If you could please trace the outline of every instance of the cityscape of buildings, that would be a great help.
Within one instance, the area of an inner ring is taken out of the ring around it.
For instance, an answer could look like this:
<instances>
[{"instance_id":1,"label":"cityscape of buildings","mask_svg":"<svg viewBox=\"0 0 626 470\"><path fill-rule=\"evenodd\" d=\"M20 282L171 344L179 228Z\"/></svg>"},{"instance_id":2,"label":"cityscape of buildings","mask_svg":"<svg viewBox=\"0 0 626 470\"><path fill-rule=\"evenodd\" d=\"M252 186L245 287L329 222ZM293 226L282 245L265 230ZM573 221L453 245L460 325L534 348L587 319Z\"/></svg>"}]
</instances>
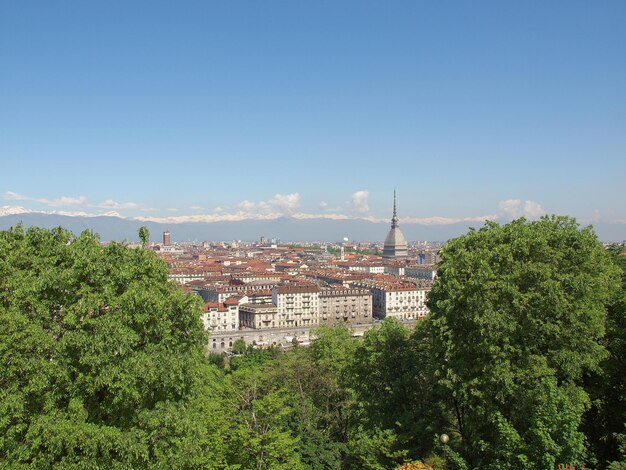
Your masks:
<instances>
[{"instance_id":1,"label":"cityscape of buildings","mask_svg":"<svg viewBox=\"0 0 626 470\"><path fill-rule=\"evenodd\" d=\"M262 235L256 243L234 241L229 243L173 244L169 228L163 233L162 242L151 246L168 264L171 278L187 291L201 296L204 302L202 320L206 329L211 332L208 350L218 352L229 350L237 338L258 347L274 345L287 347L295 343L309 343L312 330L321 325L347 324L359 335L377 322L391 316L403 322L414 322L428 316L427 295L435 279L440 244L424 242L408 244L400 228L395 193L390 230L382 246L379 242L363 243L350 242L347 238L332 244L325 243L281 244L280 240Z\"/></svg>"}]
</instances>

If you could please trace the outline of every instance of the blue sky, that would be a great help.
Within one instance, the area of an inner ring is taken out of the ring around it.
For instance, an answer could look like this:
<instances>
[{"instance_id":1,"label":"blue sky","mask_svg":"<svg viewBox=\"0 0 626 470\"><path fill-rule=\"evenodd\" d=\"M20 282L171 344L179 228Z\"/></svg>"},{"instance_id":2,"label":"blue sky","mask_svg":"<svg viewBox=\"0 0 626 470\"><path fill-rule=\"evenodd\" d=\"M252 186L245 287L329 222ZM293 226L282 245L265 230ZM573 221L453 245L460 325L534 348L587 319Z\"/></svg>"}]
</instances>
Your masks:
<instances>
[{"instance_id":1,"label":"blue sky","mask_svg":"<svg viewBox=\"0 0 626 470\"><path fill-rule=\"evenodd\" d=\"M175 1L6 1L0 2L0 207L71 213L117 212L122 216L174 221L270 218L278 216L389 219L394 187L398 192L401 222L435 223L549 213L573 215L581 220L626 224L626 1L515 2L511 1L404 2L334 1Z\"/></svg>"}]
</instances>

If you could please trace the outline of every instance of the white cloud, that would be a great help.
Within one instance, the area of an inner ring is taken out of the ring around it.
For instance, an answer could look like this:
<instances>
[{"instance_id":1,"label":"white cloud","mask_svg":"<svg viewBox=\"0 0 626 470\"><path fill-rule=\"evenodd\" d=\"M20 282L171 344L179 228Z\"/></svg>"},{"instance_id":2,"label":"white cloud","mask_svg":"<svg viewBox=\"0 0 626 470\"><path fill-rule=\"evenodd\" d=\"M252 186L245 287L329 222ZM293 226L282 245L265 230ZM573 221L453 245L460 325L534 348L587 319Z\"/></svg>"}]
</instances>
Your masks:
<instances>
[{"instance_id":1,"label":"white cloud","mask_svg":"<svg viewBox=\"0 0 626 470\"><path fill-rule=\"evenodd\" d=\"M3 194L4 199L11 200L30 200L32 199L27 197L11 191L7 191Z\"/></svg>"},{"instance_id":2,"label":"white cloud","mask_svg":"<svg viewBox=\"0 0 626 470\"><path fill-rule=\"evenodd\" d=\"M529 219L537 219L544 215L545 215L546 211L542 208L540 204L529 200L526 200L524 204L523 213L524 216Z\"/></svg>"},{"instance_id":3,"label":"white cloud","mask_svg":"<svg viewBox=\"0 0 626 470\"><path fill-rule=\"evenodd\" d=\"M46 211L42 210L38 211L29 209L21 206L0 206L0 217L11 215L26 213L60 215L74 217L98 217L102 216L123 217L117 212L111 211L105 212L93 213L82 211L70 211L56 210Z\"/></svg>"},{"instance_id":4,"label":"white cloud","mask_svg":"<svg viewBox=\"0 0 626 470\"><path fill-rule=\"evenodd\" d=\"M497 219L497 214L488 214L488 215L468 217L448 217L436 216L420 218L404 218L400 220L400 222L427 225L447 225L466 222L479 223L489 220L493 220Z\"/></svg>"},{"instance_id":5,"label":"white cloud","mask_svg":"<svg viewBox=\"0 0 626 470\"><path fill-rule=\"evenodd\" d=\"M264 218L274 218L287 215L294 215L296 210L299 206L300 197L299 193L285 194L287 195L275 194L270 200L255 202L247 200L239 202L236 206L239 211L239 216L246 216L253 219Z\"/></svg>"},{"instance_id":6,"label":"white cloud","mask_svg":"<svg viewBox=\"0 0 626 470\"><path fill-rule=\"evenodd\" d=\"M49 205L54 206L81 206L87 204L87 199L85 196L73 197L66 196L62 196L59 198L51 200Z\"/></svg>"},{"instance_id":7,"label":"white cloud","mask_svg":"<svg viewBox=\"0 0 626 470\"><path fill-rule=\"evenodd\" d=\"M54 199L30 197L10 191L6 191L4 194L4 199L11 200L17 200L37 202L46 205L56 207L63 206L86 205L88 199L84 196L75 197L67 196L63 196Z\"/></svg>"},{"instance_id":8,"label":"white cloud","mask_svg":"<svg viewBox=\"0 0 626 470\"><path fill-rule=\"evenodd\" d=\"M208 223L228 221L236 222L246 220L274 220L284 215L274 212L264 213L253 213L240 211L235 213L184 215L178 216L156 217L148 217L140 216L133 219L146 222L152 222L172 224L191 222L203 222ZM341 214L320 214L298 213L292 213L293 218L302 220L307 219L322 219L341 220L350 219L351 217Z\"/></svg>"},{"instance_id":9,"label":"white cloud","mask_svg":"<svg viewBox=\"0 0 626 470\"><path fill-rule=\"evenodd\" d=\"M369 212L368 197L369 199L369 191L358 191L353 194L351 199L350 206L353 211L358 214L363 214Z\"/></svg>"},{"instance_id":10,"label":"white cloud","mask_svg":"<svg viewBox=\"0 0 626 470\"><path fill-rule=\"evenodd\" d=\"M522 217L532 220L540 217L546 213L540 204L533 201L527 200L523 202L519 199L510 199L501 201L498 206L502 216L510 220L516 219Z\"/></svg>"},{"instance_id":11,"label":"white cloud","mask_svg":"<svg viewBox=\"0 0 626 470\"><path fill-rule=\"evenodd\" d=\"M227 207L216 207L212 212L207 214L203 206L194 206L190 207L197 213L185 215L147 216L136 217L135 220L176 224L187 222L207 222L258 220L270 220L285 216L289 216L298 219L316 219L343 220L357 218L375 223L389 223L389 217L380 218L370 215L369 200L369 191L362 190L353 193L349 202L340 207L330 207L326 201L320 202L318 213L300 212L300 193L281 194L277 193L269 199L264 201L242 200L231 210ZM108 199L96 205L90 204L84 196L74 197L64 196L54 199L28 197L8 190L4 195L5 199L20 201L30 201L42 203L52 207L63 206L83 206L110 210L106 212L56 211L51 212L35 211L19 206L3 206L0 210L0 216L15 213L38 212L74 216L113 216L122 217L117 210L136 209L146 212L154 210L135 202L119 202L112 199ZM400 224L445 225L460 223L478 223L503 217L511 220L523 216L529 219L535 219L546 213L540 204L529 200L509 199L500 201L498 214L464 217L445 217L441 216L421 217L400 217ZM164 210L170 213L179 212L177 208L169 208ZM593 217L594 221L599 220L599 214L596 210ZM623 223L620 219L613 222Z\"/></svg>"},{"instance_id":12,"label":"white cloud","mask_svg":"<svg viewBox=\"0 0 626 470\"><path fill-rule=\"evenodd\" d=\"M254 210L257 206L257 204L247 200L244 200L237 204L238 208L244 211L250 211Z\"/></svg>"},{"instance_id":13,"label":"white cloud","mask_svg":"<svg viewBox=\"0 0 626 470\"><path fill-rule=\"evenodd\" d=\"M599 210L595 209L593 213L590 217L583 217L577 218L577 221L581 224L593 224L598 223L602 221L602 218Z\"/></svg>"},{"instance_id":14,"label":"white cloud","mask_svg":"<svg viewBox=\"0 0 626 470\"><path fill-rule=\"evenodd\" d=\"M111 209L118 210L131 209L140 210L146 212L153 212L155 208L147 207L137 202L118 202L111 199L107 199L97 204L90 203L85 196L63 196L52 199L41 197L32 197L10 191L6 191L3 196L6 199L17 201L31 201L51 207L88 207L102 209ZM49 213L64 215L80 215L91 216L91 214L84 212L69 212L65 213L53 211ZM117 212L108 212L104 214L117 214ZM98 213L94 215L100 215L103 213Z\"/></svg>"},{"instance_id":15,"label":"white cloud","mask_svg":"<svg viewBox=\"0 0 626 470\"><path fill-rule=\"evenodd\" d=\"M521 201L518 199L511 199L507 200L499 201L498 207L501 213L505 216L511 219L514 219L520 216L520 211Z\"/></svg>"},{"instance_id":16,"label":"white cloud","mask_svg":"<svg viewBox=\"0 0 626 470\"><path fill-rule=\"evenodd\" d=\"M118 217L123 218L123 216L119 213L115 211L109 211L102 213L94 215L96 216L103 216L114 217Z\"/></svg>"},{"instance_id":17,"label":"white cloud","mask_svg":"<svg viewBox=\"0 0 626 470\"><path fill-rule=\"evenodd\" d=\"M0 216L4 216L11 215L27 213L33 212L33 211L24 207L20 206L10 206L6 205L0 207Z\"/></svg>"},{"instance_id":18,"label":"white cloud","mask_svg":"<svg viewBox=\"0 0 626 470\"><path fill-rule=\"evenodd\" d=\"M189 222L202 222L209 223L227 221L260 220L270 220L278 218L282 214L274 213L250 213L241 211L236 213L206 214L157 217L137 217L133 218L140 221L173 224ZM489 214L483 216L456 218L438 216L419 218L402 218L399 223L429 225L447 225L465 222L480 223L489 220L495 220L498 216L494 214ZM292 218L302 220L312 219L345 220L352 219L355 217L344 214L334 213L316 214L312 213L294 212ZM368 217L358 217L360 219L375 223L388 223L389 219L384 218Z\"/></svg>"},{"instance_id":19,"label":"white cloud","mask_svg":"<svg viewBox=\"0 0 626 470\"><path fill-rule=\"evenodd\" d=\"M6 191L4 194L4 199L12 200L31 201L46 205L52 207L83 206L88 207L95 207L105 209L131 209L152 210L150 209L145 209L142 204L131 202L117 202L111 199L106 200L97 204L90 204L85 196L61 196L54 199L33 197L27 196L10 191Z\"/></svg>"},{"instance_id":20,"label":"white cloud","mask_svg":"<svg viewBox=\"0 0 626 470\"><path fill-rule=\"evenodd\" d=\"M111 199L108 199L96 205L96 207L110 209L137 209L142 208L140 204L133 202L118 202Z\"/></svg>"},{"instance_id":21,"label":"white cloud","mask_svg":"<svg viewBox=\"0 0 626 470\"><path fill-rule=\"evenodd\" d=\"M299 203L300 197L299 193L294 193L285 195L277 194L267 203L272 207L276 208L289 215L299 207Z\"/></svg>"}]
</instances>

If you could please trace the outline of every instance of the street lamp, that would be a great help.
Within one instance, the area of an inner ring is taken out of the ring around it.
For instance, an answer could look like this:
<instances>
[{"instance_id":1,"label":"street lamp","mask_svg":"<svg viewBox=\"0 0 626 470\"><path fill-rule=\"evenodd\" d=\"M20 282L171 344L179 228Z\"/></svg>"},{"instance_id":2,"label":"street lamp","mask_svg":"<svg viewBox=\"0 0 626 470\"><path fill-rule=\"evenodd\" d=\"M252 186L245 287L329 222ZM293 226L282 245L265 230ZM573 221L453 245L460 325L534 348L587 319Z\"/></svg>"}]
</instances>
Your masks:
<instances>
[{"instance_id":1,"label":"street lamp","mask_svg":"<svg viewBox=\"0 0 626 470\"><path fill-rule=\"evenodd\" d=\"M439 436L440 443L443 445L444 461L444 469L447 469L447 445L450 439L448 435L444 433Z\"/></svg>"}]
</instances>

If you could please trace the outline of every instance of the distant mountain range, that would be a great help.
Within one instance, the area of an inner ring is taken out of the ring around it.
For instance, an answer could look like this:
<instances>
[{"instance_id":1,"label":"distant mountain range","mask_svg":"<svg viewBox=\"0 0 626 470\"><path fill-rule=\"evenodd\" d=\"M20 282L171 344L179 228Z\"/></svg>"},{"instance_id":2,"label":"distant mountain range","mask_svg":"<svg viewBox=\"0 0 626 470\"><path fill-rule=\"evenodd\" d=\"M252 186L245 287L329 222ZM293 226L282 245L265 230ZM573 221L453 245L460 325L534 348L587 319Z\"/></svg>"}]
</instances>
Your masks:
<instances>
[{"instance_id":1,"label":"distant mountain range","mask_svg":"<svg viewBox=\"0 0 626 470\"><path fill-rule=\"evenodd\" d=\"M300 219L285 217L269 220L248 220L232 222L190 222L169 225L151 222L143 222L128 218L113 216L98 216L92 217L72 216L38 213L22 213L14 214L0 215L0 231L22 222L26 226L35 226L50 228L61 226L75 233L88 229L100 234L101 241L121 240L138 241L138 228L145 224L149 229L152 241L159 242L163 231L170 229L173 242L204 241L228 241L232 240L253 241L257 240L262 236L269 238L280 238L282 242L299 241L323 241L336 242L346 237L353 241L384 241L390 226L386 223L378 223L360 219L333 220L327 219ZM443 241L466 233L470 227L480 228L483 224L466 222L443 225L403 224L401 220L400 227L408 241L424 240L435 241ZM601 240L606 241L621 241L626 239L626 225L601 223L594 226Z\"/></svg>"}]
</instances>

